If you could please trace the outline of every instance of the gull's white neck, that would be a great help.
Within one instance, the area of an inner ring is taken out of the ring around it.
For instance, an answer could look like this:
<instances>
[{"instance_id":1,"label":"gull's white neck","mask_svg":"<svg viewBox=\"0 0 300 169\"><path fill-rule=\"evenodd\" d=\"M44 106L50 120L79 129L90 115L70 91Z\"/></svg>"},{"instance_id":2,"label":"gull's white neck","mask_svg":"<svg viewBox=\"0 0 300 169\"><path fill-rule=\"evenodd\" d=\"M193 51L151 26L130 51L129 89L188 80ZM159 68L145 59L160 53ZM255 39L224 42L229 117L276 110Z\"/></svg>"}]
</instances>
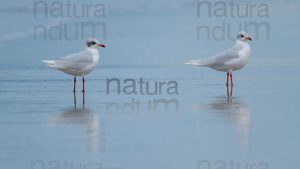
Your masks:
<instances>
[{"instance_id":1,"label":"gull's white neck","mask_svg":"<svg viewBox=\"0 0 300 169\"><path fill-rule=\"evenodd\" d=\"M236 42L234 46L235 49L240 50L244 48L250 48L249 44L246 42L240 40L236 40Z\"/></svg>"},{"instance_id":2,"label":"gull's white neck","mask_svg":"<svg viewBox=\"0 0 300 169\"><path fill-rule=\"evenodd\" d=\"M239 40L237 40L235 46L234 44L233 50L237 51L239 55L239 56L244 62L244 64L246 64L248 59L249 58L251 54L251 50L250 45L246 42Z\"/></svg>"},{"instance_id":3,"label":"gull's white neck","mask_svg":"<svg viewBox=\"0 0 300 169\"><path fill-rule=\"evenodd\" d=\"M99 59L99 53L97 49L93 48L88 48L87 46L86 50L90 52L92 55L93 61L94 63L98 63Z\"/></svg>"}]
</instances>

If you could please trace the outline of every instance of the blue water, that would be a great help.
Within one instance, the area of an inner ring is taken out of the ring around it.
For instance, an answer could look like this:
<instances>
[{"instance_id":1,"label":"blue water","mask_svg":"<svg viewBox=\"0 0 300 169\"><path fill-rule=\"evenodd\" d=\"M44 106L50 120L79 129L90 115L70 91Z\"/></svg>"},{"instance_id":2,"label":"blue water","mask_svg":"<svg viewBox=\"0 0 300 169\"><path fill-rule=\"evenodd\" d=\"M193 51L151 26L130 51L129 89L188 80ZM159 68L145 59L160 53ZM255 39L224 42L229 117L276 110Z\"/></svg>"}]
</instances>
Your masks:
<instances>
[{"instance_id":1,"label":"blue water","mask_svg":"<svg viewBox=\"0 0 300 169\"><path fill-rule=\"evenodd\" d=\"M269 8L269 17L228 18L206 17L197 17L196 1L127 1L100 1L106 6L105 17L96 18L92 17L75 19L67 17L33 17L33 2L16 0L1 2L0 17L2 21L0 35L1 66L0 75L0 168L18 168L39 169L62 168L91 169L95 168L142 169L156 168L167 169L187 168L202 169L228 168L253 169L267 168L272 169L295 168L299 166L299 146L300 138L298 134L300 127L299 103L300 87L300 61L296 47L299 37L299 1L243 1L243 3L267 4ZM80 38L72 41L64 39L57 40L40 38L34 39L33 27L37 25L54 25L60 21L66 22L71 28L75 23L98 19L107 25L106 38L101 33L96 37L108 47L100 50L100 62L97 68L86 77L86 90L84 97L80 91L82 79L78 79L78 91L74 97L72 92L73 78L58 71L50 69L42 64L41 60L64 56L82 49L84 40ZM218 41L203 38L197 39L197 26L206 24L212 28L224 22L232 24L232 34L238 31L237 24L246 21L266 21L270 27L270 32L261 31L255 38L255 31L250 29L248 33L255 39L251 42L252 54L249 63L244 69L233 73L235 84L232 89L232 97L228 97L225 81L226 74L208 69L188 66L183 64L187 60L210 56L233 45L234 41L227 39ZM127 86L124 80L134 79L136 83L136 94L118 93L118 86L114 83L107 89L107 79L118 78L121 91ZM145 93L147 82L151 91L155 91L155 84L165 83L157 95L142 94L138 81L141 77L145 82L143 89ZM168 93L168 82L176 82L178 93ZM79 4L83 2L77 1L70 1ZM265 33L269 33L270 37L266 38Z\"/></svg>"}]
</instances>

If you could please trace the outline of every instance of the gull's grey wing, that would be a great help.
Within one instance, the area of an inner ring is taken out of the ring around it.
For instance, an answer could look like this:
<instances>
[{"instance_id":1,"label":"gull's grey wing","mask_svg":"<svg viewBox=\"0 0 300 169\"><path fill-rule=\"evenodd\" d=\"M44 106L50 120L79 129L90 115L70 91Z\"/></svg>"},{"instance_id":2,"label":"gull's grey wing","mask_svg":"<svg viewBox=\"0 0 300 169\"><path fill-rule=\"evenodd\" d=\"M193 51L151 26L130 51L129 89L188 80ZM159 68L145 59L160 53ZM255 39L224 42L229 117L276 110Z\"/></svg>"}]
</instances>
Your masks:
<instances>
[{"instance_id":1,"label":"gull's grey wing","mask_svg":"<svg viewBox=\"0 0 300 169\"><path fill-rule=\"evenodd\" d=\"M55 60L55 64L57 65L57 68L62 69L67 69L75 71L79 71L88 66L92 63L93 63L93 60L92 53L86 50L70 55Z\"/></svg>"},{"instance_id":2,"label":"gull's grey wing","mask_svg":"<svg viewBox=\"0 0 300 169\"><path fill-rule=\"evenodd\" d=\"M198 66L204 66L213 67L217 67L226 65L226 63L230 61L239 57L238 52L232 48L222 52L216 55L205 59L197 60L192 60L184 64L190 64Z\"/></svg>"},{"instance_id":3,"label":"gull's grey wing","mask_svg":"<svg viewBox=\"0 0 300 169\"><path fill-rule=\"evenodd\" d=\"M227 50L222 52L208 59L207 60L207 64L210 66L219 66L226 65L226 63L232 61L230 60L236 59L240 56L239 55L237 51L233 49L229 49Z\"/></svg>"}]
</instances>

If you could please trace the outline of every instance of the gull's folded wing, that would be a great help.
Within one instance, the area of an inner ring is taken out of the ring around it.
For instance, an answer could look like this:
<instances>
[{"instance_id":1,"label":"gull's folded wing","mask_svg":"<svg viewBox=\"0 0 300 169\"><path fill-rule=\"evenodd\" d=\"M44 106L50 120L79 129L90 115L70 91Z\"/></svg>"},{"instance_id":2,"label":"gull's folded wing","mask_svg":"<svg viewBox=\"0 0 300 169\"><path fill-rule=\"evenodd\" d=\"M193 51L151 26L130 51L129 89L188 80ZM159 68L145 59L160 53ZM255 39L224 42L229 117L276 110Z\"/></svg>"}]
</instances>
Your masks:
<instances>
[{"instance_id":1,"label":"gull's folded wing","mask_svg":"<svg viewBox=\"0 0 300 169\"><path fill-rule=\"evenodd\" d=\"M86 50L79 52L71 55L54 60L55 64L55 68L60 69L66 69L74 71L79 71L92 64L93 62L93 60L92 53Z\"/></svg>"}]
</instances>

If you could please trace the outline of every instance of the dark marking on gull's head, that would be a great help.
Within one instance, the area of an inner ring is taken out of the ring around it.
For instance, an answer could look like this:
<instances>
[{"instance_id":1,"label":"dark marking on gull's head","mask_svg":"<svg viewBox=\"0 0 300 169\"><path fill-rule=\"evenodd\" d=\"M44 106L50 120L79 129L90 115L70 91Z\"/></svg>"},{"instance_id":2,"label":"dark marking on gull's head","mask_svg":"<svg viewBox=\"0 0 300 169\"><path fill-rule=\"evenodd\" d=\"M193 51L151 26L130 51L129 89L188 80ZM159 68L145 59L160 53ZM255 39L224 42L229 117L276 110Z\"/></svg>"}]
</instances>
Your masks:
<instances>
[{"instance_id":1,"label":"dark marking on gull's head","mask_svg":"<svg viewBox=\"0 0 300 169\"><path fill-rule=\"evenodd\" d=\"M89 38L88 40L87 38L86 45L88 48L94 48L105 47L105 45L100 43L99 42L97 39L93 38Z\"/></svg>"},{"instance_id":2,"label":"dark marking on gull's head","mask_svg":"<svg viewBox=\"0 0 300 169\"><path fill-rule=\"evenodd\" d=\"M242 42L252 41L252 38L244 31L240 31L242 32L239 32L237 36L237 40L244 41Z\"/></svg>"}]
</instances>

